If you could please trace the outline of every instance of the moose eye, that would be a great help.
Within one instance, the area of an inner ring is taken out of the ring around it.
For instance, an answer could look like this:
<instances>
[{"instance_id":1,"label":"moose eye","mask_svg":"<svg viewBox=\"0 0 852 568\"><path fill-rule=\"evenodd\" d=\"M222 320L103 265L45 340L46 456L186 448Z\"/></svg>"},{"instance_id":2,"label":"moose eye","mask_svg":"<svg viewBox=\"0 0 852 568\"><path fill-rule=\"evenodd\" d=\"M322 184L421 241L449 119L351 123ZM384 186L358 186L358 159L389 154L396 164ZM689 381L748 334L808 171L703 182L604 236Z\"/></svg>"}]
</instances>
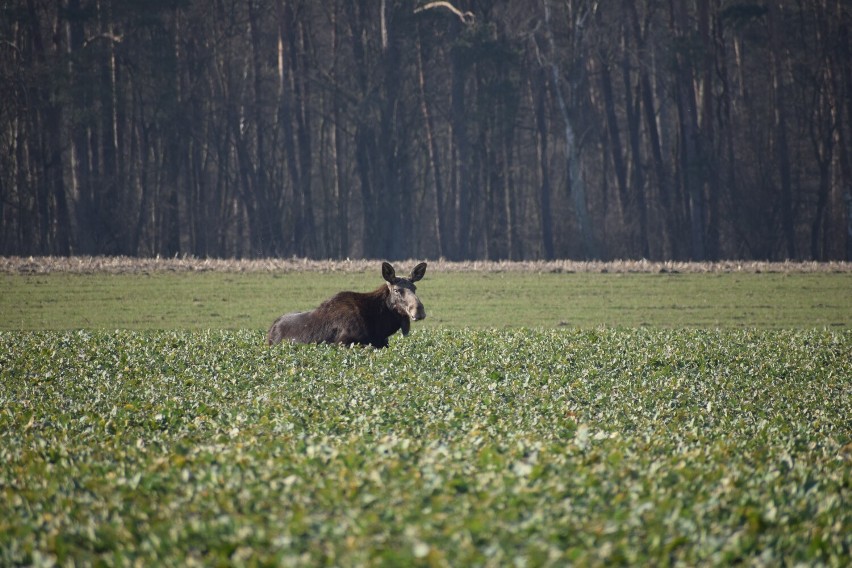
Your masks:
<instances>
[{"instance_id":1,"label":"moose eye","mask_svg":"<svg viewBox=\"0 0 852 568\"><path fill-rule=\"evenodd\" d=\"M403 294L403 290L401 288L398 288L394 289L394 291L397 295L401 295Z\"/></svg>"}]
</instances>

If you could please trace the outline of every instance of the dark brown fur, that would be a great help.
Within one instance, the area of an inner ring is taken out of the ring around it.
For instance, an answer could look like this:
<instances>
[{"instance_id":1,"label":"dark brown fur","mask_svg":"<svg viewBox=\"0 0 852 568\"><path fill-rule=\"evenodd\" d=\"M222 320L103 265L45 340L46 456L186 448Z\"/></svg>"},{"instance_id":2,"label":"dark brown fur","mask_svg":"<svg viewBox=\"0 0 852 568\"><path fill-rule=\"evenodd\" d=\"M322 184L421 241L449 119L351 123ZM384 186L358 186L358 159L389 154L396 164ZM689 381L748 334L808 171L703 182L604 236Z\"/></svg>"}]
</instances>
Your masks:
<instances>
[{"instance_id":1,"label":"dark brown fur","mask_svg":"<svg viewBox=\"0 0 852 568\"><path fill-rule=\"evenodd\" d=\"M370 293L341 292L330 298L312 311L286 314L275 320L268 333L267 339L268 345L274 345L285 339L300 343L329 343L369 345L378 348L387 347L389 337L402 328L403 335L408 335L411 319L419 320L425 318L425 310L416 295L414 283L422 278L426 269L426 263L419 264L407 278L396 277L394 269L389 263L382 263L382 274L386 283Z\"/></svg>"}]
</instances>

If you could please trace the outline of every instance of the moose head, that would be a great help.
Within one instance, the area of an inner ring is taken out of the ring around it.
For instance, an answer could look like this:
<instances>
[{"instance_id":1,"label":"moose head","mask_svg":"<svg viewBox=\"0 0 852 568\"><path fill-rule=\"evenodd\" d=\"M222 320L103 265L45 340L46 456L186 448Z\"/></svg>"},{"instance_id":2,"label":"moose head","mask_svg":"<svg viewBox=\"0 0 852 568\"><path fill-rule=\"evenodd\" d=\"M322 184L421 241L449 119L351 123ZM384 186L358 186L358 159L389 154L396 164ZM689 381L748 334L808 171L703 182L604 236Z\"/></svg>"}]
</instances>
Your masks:
<instances>
[{"instance_id":1,"label":"moose head","mask_svg":"<svg viewBox=\"0 0 852 568\"><path fill-rule=\"evenodd\" d=\"M422 279L428 265L424 262L417 265L408 277L397 277L393 266L387 262L382 263L382 275L389 290L388 303L392 310L402 317L402 334L407 335L410 330L410 320L423 320L426 316L424 306L416 294L416 287L414 283Z\"/></svg>"}]
</instances>

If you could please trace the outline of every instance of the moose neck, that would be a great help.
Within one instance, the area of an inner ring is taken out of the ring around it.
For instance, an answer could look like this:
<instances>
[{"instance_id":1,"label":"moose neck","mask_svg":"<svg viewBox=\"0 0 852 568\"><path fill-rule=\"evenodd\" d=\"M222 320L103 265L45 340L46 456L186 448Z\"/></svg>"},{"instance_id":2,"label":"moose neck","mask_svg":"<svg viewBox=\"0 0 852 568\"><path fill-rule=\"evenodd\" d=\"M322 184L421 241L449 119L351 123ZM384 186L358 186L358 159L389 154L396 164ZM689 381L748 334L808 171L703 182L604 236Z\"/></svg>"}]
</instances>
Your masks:
<instances>
[{"instance_id":1,"label":"moose neck","mask_svg":"<svg viewBox=\"0 0 852 568\"><path fill-rule=\"evenodd\" d=\"M391 292L387 285L382 285L370 294L376 301L377 312L379 316L377 320L382 328L390 335L397 331L401 327L406 333L410 327L410 321L407 315L400 314L394 307Z\"/></svg>"}]
</instances>

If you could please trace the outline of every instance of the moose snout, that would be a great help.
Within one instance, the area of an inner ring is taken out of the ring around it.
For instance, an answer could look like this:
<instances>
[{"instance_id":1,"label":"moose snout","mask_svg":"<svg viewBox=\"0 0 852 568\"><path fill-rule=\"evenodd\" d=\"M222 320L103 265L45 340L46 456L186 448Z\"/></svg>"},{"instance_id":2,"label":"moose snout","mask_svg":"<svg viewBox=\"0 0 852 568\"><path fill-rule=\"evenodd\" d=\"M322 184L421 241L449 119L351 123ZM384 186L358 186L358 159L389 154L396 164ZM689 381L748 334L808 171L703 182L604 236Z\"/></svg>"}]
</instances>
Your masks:
<instances>
[{"instance_id":1,"label":"moose snout","mask_svg":"<svg viewBox=\"0 0 852 568\"><path fill-rule=\"evenodd\" d=\"M416 308L411 316L412 319L416 321L421 320L426 318L426 314L424 306L418 302Z\"/></svg>"}]
</instances>

